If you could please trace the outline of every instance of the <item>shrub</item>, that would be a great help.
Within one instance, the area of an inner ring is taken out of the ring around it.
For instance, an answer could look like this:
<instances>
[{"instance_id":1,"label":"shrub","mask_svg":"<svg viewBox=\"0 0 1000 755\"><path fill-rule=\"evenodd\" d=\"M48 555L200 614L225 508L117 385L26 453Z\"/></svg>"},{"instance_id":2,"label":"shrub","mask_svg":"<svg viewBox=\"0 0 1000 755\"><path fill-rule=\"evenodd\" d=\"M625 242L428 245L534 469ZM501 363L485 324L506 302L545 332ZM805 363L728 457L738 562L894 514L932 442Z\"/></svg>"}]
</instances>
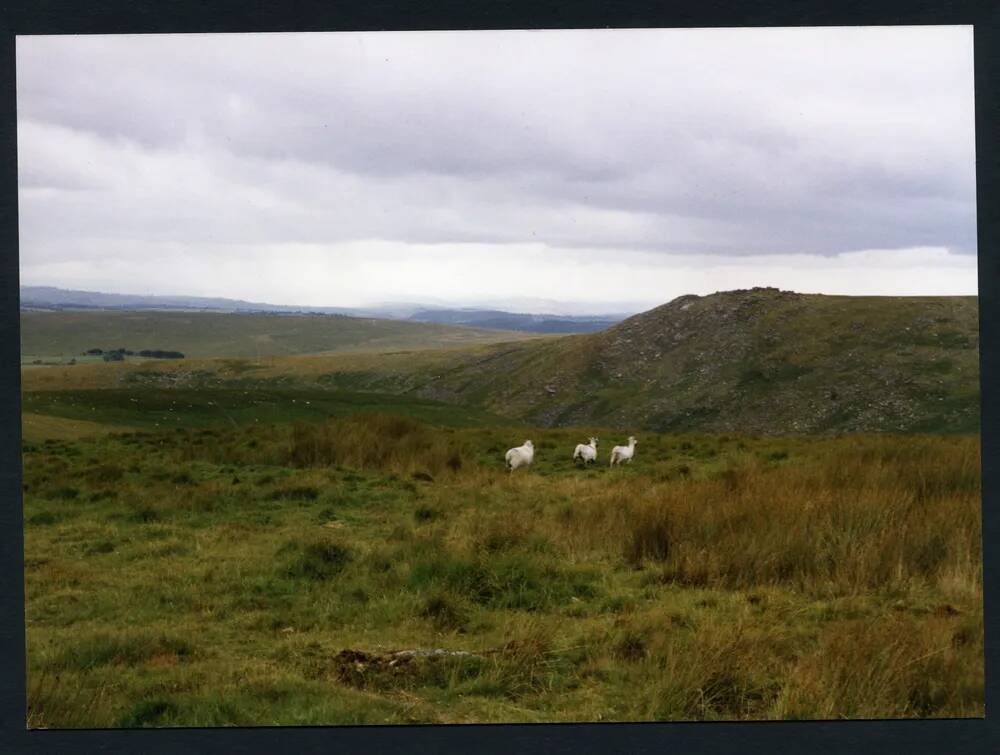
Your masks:
<instances>
[{"instance_id":1,"label":"shrub","mask_svg":"<svg viewBox=\"0 0 1000 755\"><path fill-rule=\"evenodd\" d=\"M285 574L290 577L316 581L326 580L340 573L351 559L351 553L346 547L332 540L318 540L303 544L295 542L286 545L282 552L291 552L295 554L288 563L285 569Z\"/></svg>"},{"instance_id":2,"label":"shrub","mask_svg":"<svg viewBox=\"0 0 1000 755\"><path fill-rule=\"evenodd\" d=\"M316 500L319 495L319 489L313 486L293 486L286 488L282 488L271 491L264 496L264 500L292 500L303 501Z\"/></svg>"},{"instance_id":3,"label":"shrub","mask_svg":"<svg viewBox=\"0 0 1000 755\"><path fill-rule=\"evenodd\" d=\"M109 463L103 463L91 467L86 473L86 479L92 483L112 483L121 480L125 473L125 470L117 464Z\"/></svg>"},{"instance_id":4,"label":"shrub","mask_svg":"<svg viewBox=\"0 0 1000 755\"><path fill-rule=\"evenodd\" d=\"M414 509L414 519L418 522L426 522L438 518L440 514L436 509L425 505L421 505Z\"/></svg>"},{"instance_id":5,"label":"shrub","mask_svg":"<svg viewBox=\"0 0 1000 755\"><path fill-rule=\"evenodd\" d=\"M95 555L111 553L116 549L114 543L108 540L104 540L88 545L84 551L86 555Z\"/></svg>"},{"instance_id":6,"label":"shrub","mask_svg":"<svg viewBox=\"0 0 1000 755\"><path fill-rule=\"evenodd\" d=\"M664 509L650 506L640 511L631 521L631 529L626 538L624 555L627 562L634 567L641 567L646 559L665 561L670 555L673 536L669 512Z\"/></svg>"},{"instance_id":7,"label":"shrub","mask_svg":"<svg viewBox=\"0 0 1000 755\"><path fill-rule=\"evenodd\" d=\"M169 699L156 698L149 700L142 700L135 703L132 708L119 719L118 726L122 728L136 728L150 726L164 725L180 713L178 706Z\"/></svg>"},{"instance_id":8,"label":"shrub","mask_svg":"<svg viewBox=\"0 0 1000 755\"><path fill-rule=\"evenodd\" d=\"M443 593L436 593L427 599L421 608L420 615L431 620L436 628L440 630L464 630L467 620L467 611L449 596Z\"/></svg>"},{"instance_id":9,"label":"shrub","mask_svg":"<svg viewBox=\"0 0 1000 755\"><path fill-rule=\"evenodd\" d=\"M319 424L298 423L293 428L287 457L284 462L298 467L321 466L343 466L361 469L378 469L429 481L444 474L454 474L463 468L463 448L452 436L408 418L377 414L356 414L349 418L332 420Z\"/></svg>"},{"instance_id":10,"label":"shrub","mask_svg":"<svg viewBox=\"0 0 1000 755\"><path fill-rule=\"evenodd\" d=\"M949 621L936 619L920 621L906 615L893 615L880 621L870 619L840 622L825 631L819 649L800 661L792 671L779 711L788 718L875 717L924 717L948 708L960 715L983 716L982 680L974 665L963 662L962 654L982 651L957 647L951 640L953 632Z\"/></svg>"},{"instance_id":11,"label":"shrub","mask_svg":"<svg viewBox=\"0 0 1000 755\"><path fill-rule=\"evenodd\" d=\"M635 661L640 660L648 654L647 643L645 636L641 633L633 631L629 631L619 638L612 649L612 655L617 658L627 661Z\"/></svg>"},{"instance_id":12,"label":"shrub","mask_svg":"<svg viewBox=\"0 0 1000 755\"><path fill-rule=\"evenodd\" d=\"M30 525L50 525L59 521L59 518L53 513L48 511L44 511L32 515L26 518L26 523Z\"/></svg>"},{"instance_id":13,"label":"shrub","mask_svg":"<svg viewBox=\"0 0 1000 755\"><path fill-rule=\"evenodd\" d=\"M546 568L532 559L510 556L477 560L471 560L448 555L437 555L416 563L411 570L409 581L412 587L446 589L474 603L497 609L526 610L539 610L553 605L567 602L573 597L591 596L595 593L592 583L593 578L591 574L564 572L551 567Z\"/></svg>"},{"instance_id":14,"label":"shrub","mask_svg":"<svg viewBox=\"0 0 1000 755\"><path fill-rule=\"evenodd\" d=\"M147 523L159 521L161 517L158 509L150 504L145 504L134 505L126 518L130 521L140 523Z\"/></svg>"},{"instance_id":15,"label":"shrub","mask_svg":"<svg viewBox=\"0 0 1000 755\"><path fill-rule=\"evenodd\" d=\"M100 666L117 665L135 666L159 655L167 655L183 658L193 655L194 647L185 640L173 637L129 634L115 635L105 633L92 636L69 647L53 660L55 668L85 670Z\"/></svg>"}]
</instances>

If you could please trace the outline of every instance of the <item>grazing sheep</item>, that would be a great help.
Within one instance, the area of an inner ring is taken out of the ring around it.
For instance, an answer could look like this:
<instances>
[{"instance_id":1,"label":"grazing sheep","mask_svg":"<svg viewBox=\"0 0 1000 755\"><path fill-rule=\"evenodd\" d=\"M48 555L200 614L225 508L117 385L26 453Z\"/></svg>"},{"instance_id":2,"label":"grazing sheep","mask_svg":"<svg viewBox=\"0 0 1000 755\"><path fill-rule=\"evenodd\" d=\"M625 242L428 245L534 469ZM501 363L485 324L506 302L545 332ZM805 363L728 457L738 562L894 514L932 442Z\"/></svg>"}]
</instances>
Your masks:
<instances>
[{"instance_id":1,"label":"grazing sheep","mask_svg":"<svg viewBox=\"0 0 1000 755\"><path fill-rule=\"evenodd\" d=\"M506 453L505 458L508 471L512 472L517 468L524 466L528 466L532 463L534 454L534 448L531 440L526 440L522 446L509 449Z\"/></svg>"},{"instance_id":2,"label":"grazing sheep","mask_svg":"<svg viewBox=\"0 0 1000 755\"><path fill-rule=\"evenodd\" d=\"M596 462L597 454L597 447L598 439L595 437L591 437L588 444L578 444L575 449L573 456L574 461L581 459L585 465L589 462Z\"/></svg>"},{"instance_id":3,"label":"grazing sheep","mask_svg":"<svg viewBox=\"0 0 1000 755\"><path fill-rule=\"evenodd\" d=\"M630 435L627 446L615 446L612 451L610 461L611 466L625 462L631 463L634 454L634 450L637 440Z\"/></svg>"}]
</instances>

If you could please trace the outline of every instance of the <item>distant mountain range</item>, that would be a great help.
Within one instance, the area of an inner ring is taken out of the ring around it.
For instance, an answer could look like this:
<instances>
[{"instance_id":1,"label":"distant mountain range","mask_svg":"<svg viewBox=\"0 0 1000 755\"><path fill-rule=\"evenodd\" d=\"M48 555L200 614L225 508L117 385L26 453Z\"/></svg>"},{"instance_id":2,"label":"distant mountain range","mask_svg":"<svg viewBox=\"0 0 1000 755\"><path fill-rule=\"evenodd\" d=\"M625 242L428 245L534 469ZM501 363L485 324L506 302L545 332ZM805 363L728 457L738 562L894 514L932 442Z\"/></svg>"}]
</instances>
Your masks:
<instances>
[{"instance_id":1,"label":"distant mountain range","mask_svg":"<svg viewBox=\"0 0 1000 755\"><path fill-rule=\"evenodd\" d=\"M418 304L398 304L364 308L334 307L315 307L299 305L280 305L217 297L175 296L119 294L64 289L43 286L22 286L20 290L21 308L28 310L117 310L140 311L156 310L224 312L228 313L319 314L371 318L394 319L488 329L542 333L579 333L600 331L624 319L627 313L593 316L519 313L490 309L436 307Z\"/></svg>"},{"instance_id":2,"label":"distant mountain range","mask_svg":"<svg viewBox=\"0 0 1000 755\"><path fill-rule=\"evenodd\" d=\"M489 329L510 330L543 333L579 333L600 331L624 319L626 315L612 315L589 317L582 316L527 314L513 313L496 310L456 309L441 309L439 310L422 310L411 315L408 319L418 321Z\"/></svg>"},{"instance_id":3,"label":"distant mountain range","mask_svg":"<svg viewBox=\"0 0 1000 755\"><path fill-rule=\"evenodd\" d=\"M352 314L361 310L344 308L279 305L215 297L141 295L119 294L63 289L55 287L33 286L20 286L20 304L22 309L89 309L152 310L194 310L224 312L251 312L255 313L270 312L338 314Z\"/></svg>"}]
</instances>

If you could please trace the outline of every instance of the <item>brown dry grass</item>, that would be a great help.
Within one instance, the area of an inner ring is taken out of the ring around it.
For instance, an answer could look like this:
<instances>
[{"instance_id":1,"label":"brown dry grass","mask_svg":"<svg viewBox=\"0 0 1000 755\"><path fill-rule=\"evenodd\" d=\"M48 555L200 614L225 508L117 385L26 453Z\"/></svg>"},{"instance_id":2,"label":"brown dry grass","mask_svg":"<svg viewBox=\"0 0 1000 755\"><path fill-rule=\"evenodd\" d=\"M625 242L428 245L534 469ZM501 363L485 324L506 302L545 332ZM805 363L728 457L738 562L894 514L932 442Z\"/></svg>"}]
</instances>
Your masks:
<instances>
[{"instance_id":1,"label":"brown dry grass","mask_svg":"<svg viewBox=\"0 0 1000 755\"><path fill-rule=\"evenodd\" d=\"M983 715L983 641L979 445L977 437L864 436L784 439L646 435L634 465L621 469L575 467L569 452L591 429L534 431L537 463L512 475L503 472L502 451L524 436L502 428L435 428L395 416L363 415L319 424L185 430L41 445L27 453L26 547L31 721L38 725L166 725L931 717ZM396 649L439 647L473 654L343 681L329 664L343 652L377 656Z\"/></svg>"}]
</instances>

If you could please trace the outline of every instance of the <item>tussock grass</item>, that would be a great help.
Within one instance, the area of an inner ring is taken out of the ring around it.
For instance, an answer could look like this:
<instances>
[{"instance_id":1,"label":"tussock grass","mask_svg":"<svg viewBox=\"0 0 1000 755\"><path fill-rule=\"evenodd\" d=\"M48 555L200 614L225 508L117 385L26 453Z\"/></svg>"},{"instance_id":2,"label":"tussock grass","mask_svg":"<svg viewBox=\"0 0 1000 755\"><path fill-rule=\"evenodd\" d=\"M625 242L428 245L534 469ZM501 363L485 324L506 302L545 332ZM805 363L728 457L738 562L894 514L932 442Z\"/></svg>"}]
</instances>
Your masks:
<instances>
[{"instance_id":1,"label":"tussock grass","mask_svg":"<svg viewBox=\"0 0 1000 755\"><path fill-rule=\"evenodd\" d=\"M295 467L320 466L345 466L360 469L375 469L407 474L422 473L434 477L448 472L457 473L463 466L463 446L440 431L408 418L377 414L361 414L342 420L334 420L321 424L297 424L293 427L287 463Z\"/></svg>"},{"instance_id":2,"label":"tussock grass","mask_svg":"<svg viewBox=\"0 0 1000 755\"><path fill-rule=\"evenodd\" d=\"M441 428L402 417L364 414L312 423L164 431L32 445L25 453L29 724L33 726L122 726L982 716L983 686L979 442L975 437L871 436L777 439L697 434L645 436L631 467L576 468L570 458L573 445L588 436L615 437L605 429ZM539 450L534 466L511 475L503 470L502 451L532 436ZM450 651L389 665L395 651L424 648Z\"/></svg>"},{"instance_id":3,"label":"tussock grass","mask_svg":"<svg viewBox=\"0 0 1000 755\"><path fill-rule=\"evenodd\" d=\"M960 572L964 581L978 583L980 503L977 444L956 440L938 449L919 439L869 439L862 442L856 456L844 450L798 464L770 467L752 459L737 459L714 476L692 481L632 489L610 486L575 508L566 529L571 541L597 547L609 540L621 543L623 557L631 566L656 568L661 581L694 586L709 585L733 589L772 584L793 584L800 588L849 593L877 588L902 588L915 579L939 580Z\"/></svg>"},{"instance_id":4,"label":"tussock grass","mask_svg":"<svg viewBox=\"0 0 1000 755\"><path fill-rule=\"evenodd\" d=\"M290 542L278 552L282 555L290 553L295 554L284 571L287 576L315 581L326 580L340 573L351 559L351 553L345 546L329 538L313 540L304 544L297 541Z\"/></svg>"},{"instance_id":5,"label":"tussock grass","mask_svg":"<svg viewBox=\"0 0 1000 755\"><path fill-rule=\"evenodd\" d=\"M98 666L117 665L133 665L159 656L186 657L192 654L193 650L191 643L187 640L175 637L154 636L143 634L98 634L86 638L70 646L53 661L50 667L57 670L68 670L72 669L87 670Z\"/></svg>"},{"instance_id":6,"label":"tussock grass","mask_svg":"<svg viewBox=\"0 0 1000 755\"><path fill-rule=\"evenodd\" d=\"M942 709L971 710L980 705L982 673L962 663L962 646L967 640L968 625L956 627L955 622L941 616L920 623L906 615L892 615L876 620L855 620L839 623L824 632L818 648L804 658L792 673L777 710L787 718L853 718L929 716Z\"/></svg>"}]
</instances>

